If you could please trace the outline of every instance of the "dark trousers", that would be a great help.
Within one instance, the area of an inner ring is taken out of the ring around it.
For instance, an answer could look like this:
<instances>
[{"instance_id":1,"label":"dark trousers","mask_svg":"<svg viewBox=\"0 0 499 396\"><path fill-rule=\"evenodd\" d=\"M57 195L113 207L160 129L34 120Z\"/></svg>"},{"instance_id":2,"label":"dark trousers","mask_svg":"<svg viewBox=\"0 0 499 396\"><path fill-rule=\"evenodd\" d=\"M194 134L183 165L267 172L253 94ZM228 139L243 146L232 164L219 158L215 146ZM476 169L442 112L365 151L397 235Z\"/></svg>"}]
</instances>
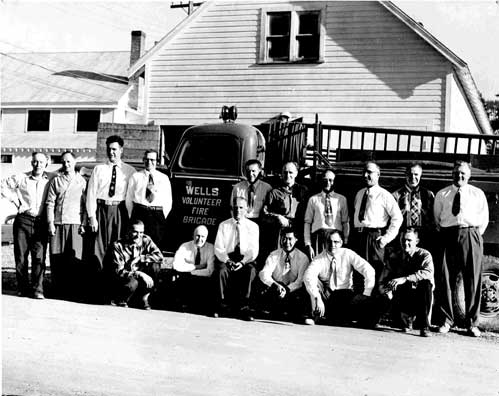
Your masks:
<instances>
[{"instance_id":1,"label":"dark trousers","mask_svg":"<svg viewBox=\"0 0 499 396\"><path fill-rule=\"evenodd\" d=\"M118 276L115 278L114 299L121 302L139 302L146 294L151 293L154 288L157 284L158 277L161 265L161 263L148 263L140 267L140 271L145 273L153 279L154 283L153 287L148 288L142 279L135 276L122 277Z\"/></svg>"},{"instance_id":2,"label":"dark trousers","mask_svg":"<svg viewBox=\"0 0 499 396\"><path fill-rule=\"evenodd\" d=\"M433 288L431 282L427 280L422 280L416 283L407 282L397 287L397 288L393 293L392 305L394 313L399 314L406 314L409 316L416 316L416 325L421 329L430 327L429 315L431 310L432 300L432 292ZM409 327L405 319L401 318L403 325Z\"/></svg>"},{"instance_id":3,"label":"dark trousers","mask_svg":"<svg viewBox=\"0 0 499 396\"><path fill-rule=\"evenodd\" d=\"M215 271L213 275L213 279L215 283L215 309L219 309L222 304L230 304L239 309L248 306L251 293L252 285L254 279L256 275L256 271L254 263L246 263L242 268L237 271L230 271L226 264L216 260Z\"/></svg>"},{"instance_id":4,"label":"dark trousers","mask_svg":"<svg viewBox=\"0 0 499 396\"><path fill-rule=\"evenodd\" d=\"M175 292L176 298L182 306L187 306L188 309L198 312L205 312L209 307L208 301L210 293L211 277L200 276L196 276L189 273L177 273L175 283Z\"/></svg>"},{"instance_id":5,"label":"dark trousers","mask_svg":"<svg viewBox=\"0 0 499 396\"><path fill-rule=\"evenodd\" d=\"M436 291L439 310L445 321L450 324L454 323L453 301L458 275L462 273L465 299L465 326L478 326L481 292L482 259L483 255L483 240L477 228L464 228L450 227L441 229L440 238L442 248L440 252L439 259L434 262L437 264L436 274L437 286Z\"/></svg>"},{"instance_id":6,"label":"dark trousers","mask_svg":"<svg viewBox=\"0 0 499 396\"><path fill-rule=\"evenodd\" d=\"M40 217L35 217L25 214L18 214L15 219L13 224L14 246L14 254L16 266L16 274L18 291L22 293L27 293L31 291L43 293L43 283L46 265L45 264L48 239L47 223ZM28 278L28 256L31 255L31 288Z\"/></svg>"},{"instance_id":7,"label":"dark trousers","mask_svg":"<svg viewBox=\"0 0 499 396\"><path fill-rule=\"evenodd\" d=\"M373 290L377 290L377 286L379 282L379 278L385 265L385 248L381 248L377 240L382 234L382 229L366 229L361 232L355 230L350 239L352 244L352 249L369 263L375 269L376 277L375 286ZM360 294L364 291L364 280L362 275L356 271L354 271L353 277L354 291Z\"/></svg>"},{"instance_id":8,"label":"dark trousers","mask_svg":"<svg viewBox=\"0 0 499 396\"><path fill-rule=\"evenodd\" d=\"M254 288L258 290L255 303L260 310L269 311L271 314L276 315L287 313L293 318L298 319L309 316L311 309L310 298L305 288L302 287L292 292L287 292L283 299L280 297L278 289L275 285L269 287L258 280L258 286Z\"/></svg>"},{"instance_id":9,"label":"dark trousers","mask_svg":"<svg viewBox=\"0 0 499 396\"><path fill-rule=\"evenodd\" d=\"M166 226L164 214L162 209L154 209L148 208L142 205L138 205L134 203L131 219L133 220L137 219L141 220L144 224L144 233L150 237L157 246L161 249L164 245Z\"/></svg>"}]
</instances>

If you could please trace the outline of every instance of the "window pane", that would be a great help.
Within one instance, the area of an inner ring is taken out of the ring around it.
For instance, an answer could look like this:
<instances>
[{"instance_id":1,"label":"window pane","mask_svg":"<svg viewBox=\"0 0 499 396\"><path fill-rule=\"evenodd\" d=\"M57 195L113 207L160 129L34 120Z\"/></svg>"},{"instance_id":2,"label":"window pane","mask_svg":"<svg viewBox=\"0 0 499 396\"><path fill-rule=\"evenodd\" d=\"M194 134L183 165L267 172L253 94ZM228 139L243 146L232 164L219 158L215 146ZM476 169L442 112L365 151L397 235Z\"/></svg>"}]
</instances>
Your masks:
<instances>
[{"instance_id":1,"label":"window pane","mask_svg":"<svg viewBox=\"0 0 499 396\"><path fill-rule=\"evenodd\" d=\"M299 14L299 23L298 34L318 34L319 30L319 15L315 13L308 13L304 14Z\"/></svg>"},{"instance_id":2,"label":"window pane","mask_svg":"<svg viewBox=\"0 0 499 396\"><path fill-rule=\"evenodd\" d=\"M297 38L298 50L298 59L319 59L319 36L306 36Z\"/></svg>"},{"instance_id":3,"label":"window pane","mask_svg":"<svg viewBox=\"0 0 499 396\"><path fill-rule=\"evenodd\" d=\"M12 163L12 155L8 155L9 154L5 155L1 155L1 163Z\"/></svg>"},{"instance_id":4,"label":"window pane","mask_svg":"<svg viewBox=\"0 0 499 396\"><path fill-rule=\"evenodd\" d=\"M98 124L100 120L100 110L78 110L77 119L77 131L98 131Z\"/></svg>"},{"instance_id":5,"label":"window pane","mask_svg":"<svg viewBox=\"0 0 499 396\"><path fill-rule=\"evenodd\" d=\"M269 29L269 35L273 36L276 35L282 35L289 36L290 32L290 27L291 13L268 13Z\"/></svg>"},{"instance_id":6,"label":"window pane","mask_svg":"<svg viewBox=\"0 0 499 396\"><path fill-rule=\"evenodd\" d=\"M283 61L289 60L289 37L284 38L278 37L280 38L268 38L268 59L271 60L285 60Z\"/></svg>"},{"instance_id":7,"label":"window pane","mask_svg":"<svg viewBox=\"0 0 499 396\"><path fill-rule=\"evenodd\" d=\"M49 131L50 121L50 110L28 110L28 120L27 131Z\"/></svg>"}]
</instances>

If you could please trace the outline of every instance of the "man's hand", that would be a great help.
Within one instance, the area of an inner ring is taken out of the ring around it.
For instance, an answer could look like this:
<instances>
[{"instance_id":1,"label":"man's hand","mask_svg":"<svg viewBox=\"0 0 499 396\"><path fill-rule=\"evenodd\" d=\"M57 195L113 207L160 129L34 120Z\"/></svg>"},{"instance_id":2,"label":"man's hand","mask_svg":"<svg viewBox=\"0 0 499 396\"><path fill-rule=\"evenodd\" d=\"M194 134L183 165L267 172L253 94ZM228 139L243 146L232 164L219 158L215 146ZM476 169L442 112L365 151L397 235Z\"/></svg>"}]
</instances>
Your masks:
<instances>
[{"instance_id":1,"label":"man's hand","mask_svg":"<svg viewBox=\"0 0 499 396\"><path fill-rule=\"evenodd\" d=\"M281 299L285 297L287 292L286 288L280 284L278 283L276 283L278 292L279 292L279 296Z\"/></svg>"},{"instance_id":2,"label":"man's hand","mask_svg":"<svg viewBox=\"0 0 499 396\"><path fill-rule=\"evenodd\" d=\"M143 280L147 288L151 288L154 286L154 282L152 278L148 275L145 273L141 271L136 271L136 275Z\"/></svg>"},{"instance_id":3,"label":"man's hand","mask_svg":"<svg viewBox=\"0 0 499 396\"><path fill-rule=\"evenodd\" d=\"M400 277L391 280L387 283L391 290L394 290L399 286L403 284L407 281L407 278L405 277Z\"/></svg>"},{"instance_id":4,"label":"man's hand","mask_svg":"<svg viewBox=\"0 0 499 396\"><path fill-rule=\"evenodd\" d=\"M315 254L314 250L311 245L307 245L306 247L308 250L309 256L311 260L315 257Z\"/></svg>"},{"instance_id":5,"label":"man's hand","mask_svg":"<svg viewBox=\"0 0 499 396\"><path fill-rule=\"evenodd\" d=\"M322 298L318 297L312 302L312 312L320 317L323 317L325 313L325 306L323 301Z\"/></svg>"},{"instance_id":6,"label":"man's hand","mask_svg":"<svg viewBox=\"0 0 499 396\"><path fill-rule=\"evenodd\" d=\"M48 232L50 236L54 236L56 232L56 231L54 223L52 223L52 222L48 224Z\"/></svg>"},{"instance_id":7,"label":"man's hand","mask_svg":"<svg viewBox=\"0 0 499 396\"><path fill-rule=\"evenodd\" d=\"M383 237L385 236L380 236L378 237L377 237L376 241L377 241L380 247L380 248L384 248L387 244L386 238Z\"/></svg>"},{"instance_id":8,"label":"man's hand","mask_svg":"<svg viewBox=\"0 0 499 396\"><path fill-rule=\"evenodd\" d=\"M234 263L232 271L233 270L235 272L239 270L243 267L243 264L240 262L236 262L238 263Z\"/></svg>"},{"instance_id":9,"label":"man's hand","mask_svg":"<svg viewBox=\"0 0 499 396\"><path fill-rule=\"evenodd\" d=\"M85 233L85 227L83 224L79 226L78 230L78 234L80 235L84 235Z\"/></svg>"},{"instance_id":10,"label":"man's hand","mask_svg":"<svg viewBox=\"0 0 499 396\"><path fill-rule=\"evenodd\" d=\"M89 217L89 221L91 229L92 232L95 233L98 231L98 224L95 218L93 217Z\"/></svg>"},{"instance_id":11,"label":"man's hand","mask_svg":"<svg viewBox=\"0 0 499 396\"><path fill-rule=\"evenodd\" d=\"M281 215L277 215L278 220L282 228L283 227L289 227L290 224L288 219L285 216Z\"/></svg>"}]
</instances>

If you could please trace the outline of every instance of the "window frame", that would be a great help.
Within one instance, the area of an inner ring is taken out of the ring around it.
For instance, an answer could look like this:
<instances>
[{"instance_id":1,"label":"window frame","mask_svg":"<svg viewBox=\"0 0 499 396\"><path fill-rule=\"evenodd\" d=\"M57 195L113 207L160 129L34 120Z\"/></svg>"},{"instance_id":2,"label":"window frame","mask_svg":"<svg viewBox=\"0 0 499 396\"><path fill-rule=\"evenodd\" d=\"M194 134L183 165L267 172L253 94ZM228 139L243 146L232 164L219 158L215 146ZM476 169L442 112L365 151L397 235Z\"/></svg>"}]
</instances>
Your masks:
<instances>
[{"instance_id":1,"label":"window frame","mask_svg":"<svg viewBox=\"0 0 499 396\"><path fill-rule=\"evenodd\" d=\"M80 111L94 111L99 112L99 119L98 123L101 123L102 111L101 109L96 109L82 108L80 109L75 109L75 124L74 129L75 133L94 133L98 131L98 124L96 130L78 130L78 126L79 114Z\"/></svg>"},{"instance_id":2,"label":"window frame","mask_svg":"<svg viewBox=\"0 0 499 396\"><path fill-rule=\"evenodd\" d=\"M50 109L45 109L41 108L39 109L33 108L35 109L26 109L26 124L25 129L26 133L49 133L51 132L52 122L52 110ZM47 130L29 130L29 122L30 112L34 112L35 111L40 111L49 112L49 117L48 121L49 125Z\"/></svg>"},{"instance_id":3,"label":"window frame","mask_svg":"<svg viewBox=\"0 0 499 396\"><path fill-rule=\"evenodd\" d=\"M264 7L261 9L260 32L260 39L259 64L294 64L298 63L307 64L324 63L324 58L326 29L325 22L325 16L327 5L323 3L315 3L311 2L298 5L285 5L277 7ZM268 57L268 42L267 38L269 37L268 14L291 13L290 29L289 60L273 60ZM298 59L298 39L299 14L318 13L318 38L319 42L318 55L318 59Z\"/></svg>"},{"instance_id":4,"label":"window frame","mask_svg":"<svg viewBox=\"0 0 499 396\"><path fill-rule=\"evenodd\" d=\"M13 154L1 154L1 163L4 164L13 164ZM7 160L8 158L8 161L3 161L6 160Z\"/></svg>"}]
</instances>

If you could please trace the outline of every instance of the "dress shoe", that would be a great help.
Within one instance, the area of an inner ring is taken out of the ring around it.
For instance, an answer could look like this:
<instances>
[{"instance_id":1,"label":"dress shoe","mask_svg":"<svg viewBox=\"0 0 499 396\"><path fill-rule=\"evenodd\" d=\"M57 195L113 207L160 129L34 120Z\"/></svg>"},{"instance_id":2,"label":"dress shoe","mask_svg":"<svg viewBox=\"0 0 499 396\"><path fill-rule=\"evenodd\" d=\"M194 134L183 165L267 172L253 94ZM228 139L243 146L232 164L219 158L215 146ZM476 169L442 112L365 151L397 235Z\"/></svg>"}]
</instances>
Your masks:
<instances>
[{"instance_id":1,"label":"dress shoe","mask_svg":"<svg viewBox=\"0 0 499 396\"><path fill-rule=\"evenodd\" d=\"M409 327L402 327L401 330L403 333L409 333L411 330L411 328Z\"/></svg>"},{"instance_id":2,"label":"dress shoe","mask_svg":"<svg viewBox=\"0 0 499 396\"><path fill-rule=\"evenodd\" d=\"M447 334L450 330L450 325L449 323L445 323L445 324L439 327L438 329L438 333L443 334Z\"/></svg>"},{"instance_id":3,"label":"dress shoe","mask_svg":"<svg viewBox=\"0 0 499 396\"><path fill-rule=\"evenodd\" d=\"M150 294L148 293L142 297L143 303L143 309L146 310L151 310L151 307L149 303L149 296Z\"/></svg>"},{"instance_id":4,"label":"dress shoe","mask_svg":"<svg viewBox=\"0 0 499 396\"><path fill-rule=\"evenodd\" d=\"M127 308L128 306L128 305L125 301L111 300L111 305L114 306Z\"/></svg>"},{"instance_id":5,"label":"dress shoe","mask_svg":"<svg viewBox=\"0 0 499 396\"><path fill-rule=\"evenodd\" d=\"M423 337L431 337L431 333L429 329L427 328L422 328L420 331L420 336Z\"/></svg>"},{"instance_id":6,"label":"dress shoe","mask_svg":"<svg viewBox=\"0 0 499 396\"><path fill-rule=\"evenodd\" d=\"M241 309L240 314L240 318L245 321L254 321L254 318L251 311L248 307L245 307Z\"/></svg>"},{"instance_id":7,"label":"dress shoe","mask_svg":"<svg viewBox=\"0 0 499 396\"><path fill-rule=\"evenodd\" d=\"M211 315L211 317L215 318L219 318L220 316L221 315L217 312L212 312Z\"/></svg>"},{"instance_id":8,"label":"dress shoe","mask_svg":"<svg viewBox=\"0 0 499 396\"><path fill-rule=\"evenodd\" d=\"M476 337L476 338L481 336L481 333L477 326L470 326L467 331L468 335L472 337Z\"/></svg>"},{"instance_id":9,"label":"dress shoe","mask_svg":"<svg viewBox=\"0 0 499 396\"><path fill-rule=\"evenodd\" d=\"M45 299L44 294L40 292L34 292L33 294L33 298L36 299L41 300Z\"/></svg>"},{"instance_id":10,"label":"dress shoe","mask_svg":"<svg viewBox=\"0 0 499 396\"><path fill-rule=\"evenodd\" d=\"M307 325L311 326L315 325L315 323L314 319L310 318L306 318L305 320L304 318L304 324Z\"/></svg>"}]
</instances>

